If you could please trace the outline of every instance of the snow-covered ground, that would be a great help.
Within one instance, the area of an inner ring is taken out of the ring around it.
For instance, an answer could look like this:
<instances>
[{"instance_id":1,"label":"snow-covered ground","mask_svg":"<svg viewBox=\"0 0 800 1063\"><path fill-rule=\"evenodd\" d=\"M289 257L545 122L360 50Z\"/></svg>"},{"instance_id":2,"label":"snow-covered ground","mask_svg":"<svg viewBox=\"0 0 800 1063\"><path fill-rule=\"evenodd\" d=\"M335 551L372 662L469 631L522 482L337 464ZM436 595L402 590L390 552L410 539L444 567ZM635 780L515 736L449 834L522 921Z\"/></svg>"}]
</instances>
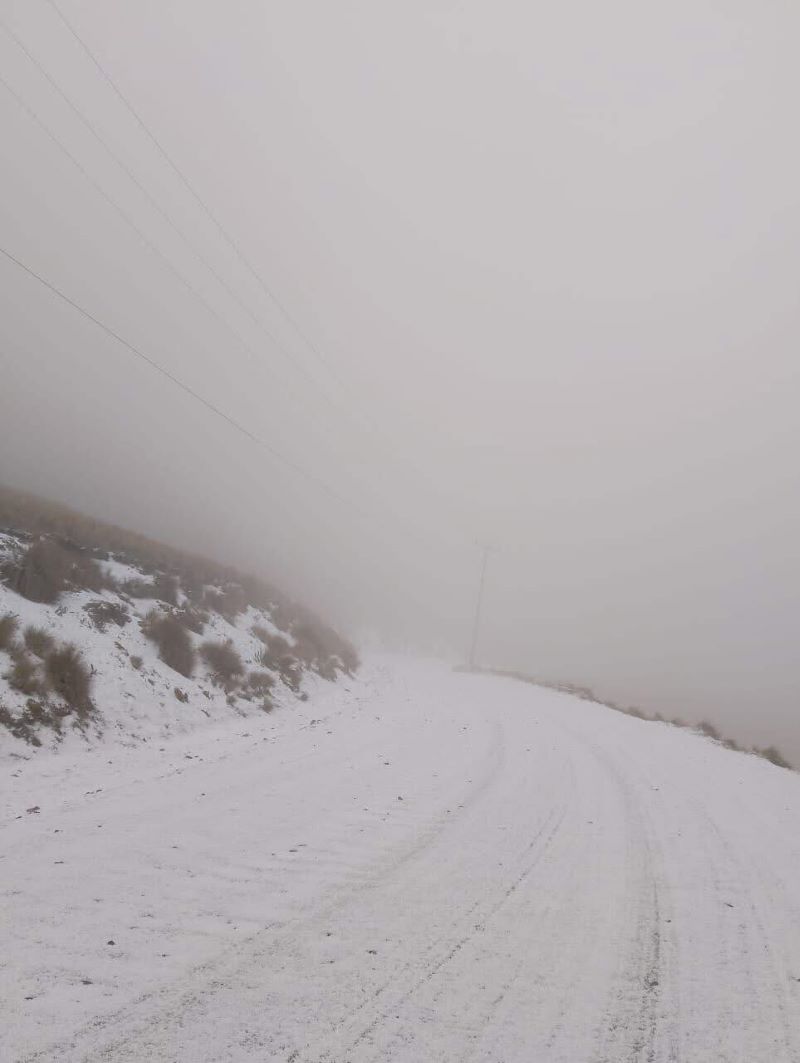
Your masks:
<instances>
[{"instance_id":1,"label":"snow-covered ground","mask_svg":"<svg viewBox=\"0 0 800 1063\"><path fill-rule=\"evenodd\" d=\"M141 747L43 752L18 764L3 780L0 876L3 894L1 1058L5 1061L211 1061L563 1063L642 1061L789 1063L800 1059L800 776L668 726L645 722L560 694L505 679L454 673L440 664L375 658L356 680L321 686L308 703L243 720L234 718Z\"/></svg>"},{"instance_id":2,"label":"snow-covered ground","mask_svg":"<svg viewBox=\"0 0 800 1063\"><path fill-rule=\"evenodd\" d=\"M182 733L189 734L212 721L263 714L263 697L245 698L246 690L239 688L230 695L214 678L208 665L198 655L191 678L180 674L159 659L158 647L142 631L142 623L152 611L165 615L169 608L155 598L131 598L120 589L126 579L152 584L152 572L115 560L105 560L99 567L120 584L99 591L79 590L64 594L51 604L28 600L0 582L0 617L13 617L16 624L14 642L22 649L24 629L32 627L46 632L58 645L73 644L92 671L91 697L97 712L81 727L73 712L64 717L60 734L47 727L32 728L36 740L45 747L79 751L89 745L133 745ZM212 609L205 611L202 634L188 630L187 637L196 650L205 641L229 644L238 654L247 673L269 671L258 659L265 646L252 629L283 638L290 647L295 641L289 632L278 629L269 611L249 606L231 620ZM14 662L10 647L0 648L0 707L17 720L24 720L31 695L14 688L8 679ZM36 755L30 744L0 725L0 764L6 757L25 758ZM273 670L270 702L278 707L296 704L297 697ZM125 622L97 624L87 610L98 605L120 609ZM0 533L0 562L27 546L11 535ZM325 683L300 661L303 690L309 693ZM179 605L185 604L185 595L178 589ZM37 658L28 654L29 659L41 667Z\"/></svg>"}]
</instances>

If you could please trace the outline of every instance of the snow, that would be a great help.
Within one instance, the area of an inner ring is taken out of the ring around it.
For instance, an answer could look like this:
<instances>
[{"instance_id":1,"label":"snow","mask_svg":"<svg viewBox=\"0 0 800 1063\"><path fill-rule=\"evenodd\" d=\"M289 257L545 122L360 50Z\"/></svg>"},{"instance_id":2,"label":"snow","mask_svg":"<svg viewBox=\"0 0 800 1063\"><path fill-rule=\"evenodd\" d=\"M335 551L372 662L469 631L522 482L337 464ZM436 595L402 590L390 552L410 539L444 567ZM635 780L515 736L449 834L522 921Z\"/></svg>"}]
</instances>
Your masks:
<instances>
[{"instance_id":1,"label":"snow","mask_svg":"<svg viewBox=\"0 0 800 1063\"><path fill-rule=\"evenodd\" d=\"M63 741L44 727L37 735L46 746L64 745L79 748L98 743L134 744L178 733L188 734L212 720L228 719L233 714L251 716L263 713L259 704L239 697L232 709L223 690L213 683L208 670L200 659L192 679L183 677L159 660L156 646L143 635L139 623L151 610L164 608L156 599L130 599L111 590L72 592L53 604L31 602L0 583L0 616L11 614L18 618L19 634L29 625L43 628L59 642L76 644L87 664L94 668L92 699L100 713L86 734L74 728L67 718ZM202 634L189 633L195 647L205 640L230 641L249 670L265 670L255 657L264 646L252 633L252 626L259 625L272 634L280 633L269 613L250 607L232 623L212 611ZM120 604L130 613L131 621L122 627L109 623L103 632L96 628L83 606L98 601ZM11 688L3 677L12 664L8 654L0 650L0 705L19 718L25 711L27 696ZM35 750L0 726L0 761L38 756ZM117 580L151 581L151 577L135 566L115 560L102 562L102 567ZM295 704L296 698L277 678L272 699L278 707ZM0 534L0 553L11 554L19 544L8 534ZM321 681L306 672L302 689L312 691ZM189 698L185 703L176 698L176 688ZM130 659L139 657L142 667L135 669ZM292 645L295 639L283 634Z\"/></svg>"},{"instance_id":2,"label":"snow","mask_svg":"<svg viewBox=\"0 0 800 1063\"><path fill-rule=\"evenodd\" d=\"M108 576L117 583L121 585L129 581L141 581L149 584L153 582L153 575L146 575L138 568L130 563L122 562L112 557L107 560L100 562L100 567L104 574Z\"/></svg>"},{"instance_id":3,"label":"snow","mask_svg":"<svg viewBox=\"0 0 800 1063\"><path fill-rule=\"evenodd\" d=\"M577 1063L607 1061L787 1063L800 1059L800 776L680 730L638 720L576 698L505 679L456 673L434 662L374 657L355 681L319 685L308 702L273 714L217 721L193 732L138 745L64 749L11 763L3 785L0 843L5 924L0 976L4 1020L0 1058L18 1061L247 1061Z\"/></svg>"}]
</instances>

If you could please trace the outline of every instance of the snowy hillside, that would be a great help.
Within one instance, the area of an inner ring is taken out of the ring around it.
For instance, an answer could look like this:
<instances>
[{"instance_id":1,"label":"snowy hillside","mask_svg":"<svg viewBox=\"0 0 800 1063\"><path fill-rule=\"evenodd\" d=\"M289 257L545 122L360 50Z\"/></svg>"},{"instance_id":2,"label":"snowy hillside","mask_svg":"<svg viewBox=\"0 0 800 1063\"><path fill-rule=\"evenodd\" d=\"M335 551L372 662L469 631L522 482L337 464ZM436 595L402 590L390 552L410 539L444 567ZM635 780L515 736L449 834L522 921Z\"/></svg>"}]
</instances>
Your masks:
<instances>
[{"instance_id":1,"label":"snowy hillside","mask_svg":"<svg viewBox=\"0 0 800 1063\"><path fill-rule=\"evenodd\" d=\"M222 1063L674 1063L796 1063L800 1056L800 776L675 727L640 720L567 695L507 679L456 673L432 662L368 660L356 681L322 685L297 712L226 719L193 734L111 751L46 753L17 764L4 778L0 831L7 925L0 967L0 1058L18 1063Z\"/></svg>"},{"instance_id":2,"label":"snowy hillside","mask_svg":"<svg viewBox=\"0 0 800 1063\"><path fill-rule=\"evenodd\" d=\"M17 531L0 533L0 751L28 757L36 748L102 741L141 742L153 737L188 732L209 721L256 714L295 704L319 683L352 671L358 663L352 648L318 620L257 583L219 574L198 577L189 564L158 567L98 548L78 547L66 539Z\"/></svg>"}]
</instances>

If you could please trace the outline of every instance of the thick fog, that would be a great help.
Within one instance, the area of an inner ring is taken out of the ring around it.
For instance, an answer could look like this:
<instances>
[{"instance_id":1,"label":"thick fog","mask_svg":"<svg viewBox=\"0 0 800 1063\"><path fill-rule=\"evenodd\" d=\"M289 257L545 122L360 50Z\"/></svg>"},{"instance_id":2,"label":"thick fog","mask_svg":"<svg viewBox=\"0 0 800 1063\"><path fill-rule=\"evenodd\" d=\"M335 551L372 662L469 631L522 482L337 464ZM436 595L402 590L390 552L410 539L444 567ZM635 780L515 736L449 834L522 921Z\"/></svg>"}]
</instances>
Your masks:
<instances>
[{"instance_id":1,"label":"thick fog","mask_svg":"<svg viewBox=\"0 0 800 1063\"><path fill-rule=\"evenodd\" d=\"M354 634L462 660L468 651L482 543L491 543L478 654L482 663L590 685L601 694L672 715L713 720L739 739L776 744L800 762L798 412L800 408L800 149L797 134L797 4L699 0L536 3L441 0L253 3L189 0L4 0L0 5L1 247L140 352L124 346L7 257L0 255L0 480L268 575Z\"/></svg>"}]
</instances>

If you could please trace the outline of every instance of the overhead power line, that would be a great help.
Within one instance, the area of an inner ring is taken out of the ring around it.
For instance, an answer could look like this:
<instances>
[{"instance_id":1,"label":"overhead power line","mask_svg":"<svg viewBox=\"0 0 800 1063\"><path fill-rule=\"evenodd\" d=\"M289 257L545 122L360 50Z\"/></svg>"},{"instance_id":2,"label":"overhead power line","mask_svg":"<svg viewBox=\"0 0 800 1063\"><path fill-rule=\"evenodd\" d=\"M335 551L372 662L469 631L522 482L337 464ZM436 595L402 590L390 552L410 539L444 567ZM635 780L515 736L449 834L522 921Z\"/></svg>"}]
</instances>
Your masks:
<instances>
[{"instance_id":1,"label":"overhead power line","mask_svg":"<svg viewBox=\"0 0 800 1063\"><path fill-rule=\"evenodd\" d=\"M342 495L315 474L288 457L268 442L206 398L135 345L126 339L55 285L0 245L0 254L100 329L128 351L226 423L236 431L264 450L276 461L325 491L331 497L353 510L360 509L351 500Z\"/></svg>"},{"instance_id":2,"label":"overhead power line","mask_svg":"<svg viewBox=\"0 0 800 1063\"><path fill-rule=\"evenodd\" d=\"M54 0L46 0L109 86L211 222L237 257L267 296L289 322L320 363L341 383L335 370L301 326L242 250L239 244L211 209L184 172L178 165L135 108Z\"/></svg>"},{"instance_id":3,"label":"overhead power line","mask_svg":"<svg viewBox=\"0 0 800 1063\"><path fill-rule=\"evenodd\" d=\"M285 359L299 368L336 412L352 414L331 397L309 370L289 353L188 238L118 153L108 143L102 133L63 89L12 29L0 18L0 24L64 102L152 206L194 255L263 332ZM47 0L94 65L208 217L267 294L321 361L325 360L229 234L125 97L53 0ZM251 344L220 314L141 229L125 210L90 174L84 166L47 126L29 104L0 75L0 81L26 112L64 153L95 189L117 212L143 242L184 286L236 339L250 355L261 361ZM340 501L365 515L365 511L333 490L307 470L295 465L267 443L255 436L229 416L176 379L137 349L137 354L172 381L270 452L277 459L318 484ZM7 252L1 252L123 345L131 346L88 311L73 302L59 290ZM377 436L383 434L364 410L360 410L356 419ZM399 515L393 512L392 519L397 520Z\"/></svg>"},{"instance_id":4,"label":"overhead power line","mask_svg":"<svg viewBox=\"0 0 800 1063\"><path fill-rule=\"evenodd\" d=\"M108 142L96 125L72 99L7 23L0 18L0 24L73 113L145 198L150 205L178 237L194 257L214 278L229 296L263 333L271 345L289 365L296 369L317 389L325 400L340 412L325 390L302 362L295 358L221 274L218 270L187 236L162 205L136 175L124 159ZM255 354L233 326L226 322L226 326L236 335L238 341ZM71 28L59 10L53 6L72 33ZM59 143L51 133L52 139ZM31 107L25 108L31 113ZM19 101L19 96L13 93Z\"/></svg>"},{"instance_id":5,"label":"overhead power line","mask_svg":"<svg viewBox=\"0 0 800 1063\"><path fill-rule=\"evenodd\" d=\"M245 312L287 362L299 371L338 416L344 415L349 421L379 440L396 457L395 441L361 404L354 407L347 400L347 390L338 373L245 254L239 244L225 227L141 116L55 1L47 0L62 23L101 76L237 257L322 365L326 367L339 386L336 399L302 361L295 358L198 250L131 170L124 160L108 144L100 132L12 31L5 25L6 30L78 117L201 263L206 267L232 298ZM418 474L425 473L421 466L404 454L404 461ZM228 325L243 345L254 355L252 348L232 326Z\"/></svg>"},{"instance_id":6,"label":"overhead power line","mask_svg":"<svg viewBox=\"0 0 800 1063\"><path fill-rule=\"evenodd\" d=\"M182 274L117 201L95 180L81 162L53 132L33 109L8 82L0 73L0 83L24 111L65 155L97 192L118 214L152 253L156 255L163 264L194 298L198 300L213 317L233 335L250 356L259 361L258 355L245 338L214 308L197 288Z\"/></svg>"}]
</instances>

